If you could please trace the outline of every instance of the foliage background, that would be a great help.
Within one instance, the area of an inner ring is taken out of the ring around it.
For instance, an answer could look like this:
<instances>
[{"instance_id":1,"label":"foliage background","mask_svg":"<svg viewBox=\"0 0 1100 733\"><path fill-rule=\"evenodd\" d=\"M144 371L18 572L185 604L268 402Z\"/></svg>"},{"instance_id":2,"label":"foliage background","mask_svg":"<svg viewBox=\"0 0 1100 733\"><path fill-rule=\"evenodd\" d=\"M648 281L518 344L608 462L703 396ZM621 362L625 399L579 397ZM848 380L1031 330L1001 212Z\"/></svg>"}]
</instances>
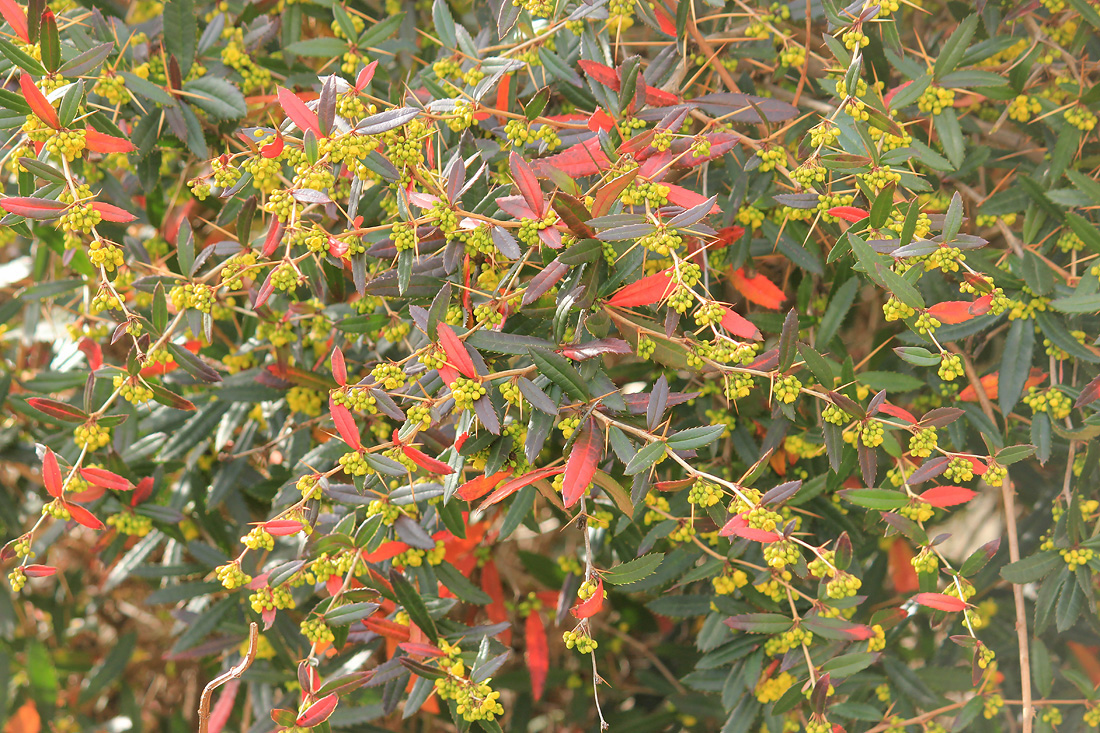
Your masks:
<instances>
[{"instance_id":1,"label":"foliage background","mask_svg":"<svg viewBox=\"0 0 1100 733\"><path fill-rule=\"evenodd\" d=\"M468 729L453 697L501 694L487 730L593 730L600 720L637 730L1017 730L1096 727L1096 654L1098 273L1095 68L1100 14L1090 0L918 3L508 2L29 3L0 0L0 129L5 130L1 315L0 529L13 592L0 594L0 703L6 730L193 730L202 686L240 659L250 620L269 626L252 667L218 692L213 727L257 731L301 724L374 730ZM585 656L558 640L571 631L599 645Z\"/></svg>"}]
</instances>

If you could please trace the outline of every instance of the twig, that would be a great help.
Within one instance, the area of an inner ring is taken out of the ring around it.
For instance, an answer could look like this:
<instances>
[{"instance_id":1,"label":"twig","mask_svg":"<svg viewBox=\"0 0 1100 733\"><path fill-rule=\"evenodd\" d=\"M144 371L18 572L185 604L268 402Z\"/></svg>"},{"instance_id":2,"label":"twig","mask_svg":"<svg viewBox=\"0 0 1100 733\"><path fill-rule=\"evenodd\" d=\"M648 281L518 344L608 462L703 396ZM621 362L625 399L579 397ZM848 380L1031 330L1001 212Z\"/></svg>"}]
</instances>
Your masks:
<instances>
[{"instance_id":1,"label":"twig","mask_svg":"<svg viewBox=\"0 0 1100 733\"><path fill-rule=\"evenodd\" d=\"M258 624L253 621L250 625L248 647L246 654L240 663L212 680L204 689L201 697L199 709L199 724L198 729L199 733L208 733L212 695L216 689L233 679L239 679L250 666L255 659L258 643Z\"/></svg>"},{"instance_id":2,"label":"twig","mask_svg":"<svg viewBox=\"0 0 1100 733\"><path fill-rule=\"evenodd\" d=\"M1022 585L1013 583L1012 588L1016 618L1016 627L1019 657L1022 704L1022 733L1032 733L1034 710L1031 688L1029 642L1027 629L1026 610ZM1014 491L1010 477L1005 475L1001 487L1009 549L1010 562L1018 562L1020 558ZM967 355L960 353L966 375L976 392L983 411L990 421L996 424L991 402L980 379Z\"/></svg>"}]
</instances>

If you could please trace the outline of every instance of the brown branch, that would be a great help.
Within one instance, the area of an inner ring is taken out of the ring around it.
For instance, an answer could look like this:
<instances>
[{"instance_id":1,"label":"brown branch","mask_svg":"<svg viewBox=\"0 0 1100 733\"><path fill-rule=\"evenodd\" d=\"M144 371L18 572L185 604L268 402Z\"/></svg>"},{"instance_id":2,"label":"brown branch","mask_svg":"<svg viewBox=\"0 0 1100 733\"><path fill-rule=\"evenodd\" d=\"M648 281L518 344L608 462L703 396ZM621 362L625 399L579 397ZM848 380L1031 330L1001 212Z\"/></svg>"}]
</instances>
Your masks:
<instances>
[{"instance_id":1,"label":"brown branch","mask_svg":"<svg viewBox=\"0 0 1100 733\"><path fill-rule=\"evenodd\" d=\"M227 671L216 677L204 688L201 698L199 710L199 724L198 729L199 733L208 733L212 695L216 689L233 679L239 679L250 666L255 658L258 645L258 625L253 621L250 626L247 652L241 662Z\"/></svg>"},{"instance_id":2,"label":"brown branch","mask_svg":"<svg viewBox=\"0 0 1100 733\"><path fill-rule=\"evenodd\" d=\"M1022 585L1012 584L1016 621L1022 703L1022 733L1032 733L1034 710L1031 687L1029 643L1027 628L1026 611ZM1010 563L1020 561L1020 554L1013 486L1010 478L1006 475L1002 482L1001 488L1009 548ZM983 412L996 426L992 405L986 390L966 353L957 352L961 357L968 380L977 393Z\"/></svg>"}]
</instances>

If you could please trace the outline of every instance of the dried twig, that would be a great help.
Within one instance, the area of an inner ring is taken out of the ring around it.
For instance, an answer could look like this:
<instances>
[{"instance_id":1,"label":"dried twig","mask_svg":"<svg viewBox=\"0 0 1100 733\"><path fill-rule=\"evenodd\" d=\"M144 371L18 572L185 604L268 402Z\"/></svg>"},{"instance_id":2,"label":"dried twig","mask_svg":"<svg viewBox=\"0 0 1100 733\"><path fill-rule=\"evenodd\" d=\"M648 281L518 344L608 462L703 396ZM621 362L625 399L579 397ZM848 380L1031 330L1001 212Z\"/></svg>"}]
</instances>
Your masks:
<instances>
[{"instance_id":1,"label":"dried twig","mask_svg":"<svg viewBox=\"0 0 1100 733\"><path fill-rule=\"evenodd\" d=\"M248 648L244 657L240 663L215 678L204 688L201 698L199 709L199 724L198 729L199 733L208 733L212 695L217 688L234 679L239 679L250 666L255 659L258 643L258 625L252 621L249 632Z\"/></svg>"},{"instance_id":2,"label":"dried twig","mask_svg":"<svg viewBox=\"0 0 1100 733\"><path fill-rule=\"evenodd\" d=\"M1016 621L1016 625L1020 670L1020 677L1022 704L1022 733L1032 733L1034 710L1031 688L1029 642L1027 628L1026 611L1022 584L1012 584ZM1006 531L1008 537L1010 562L1020 561L1020 554L1013 486L1010 478L1006 475L1001 486L1005 517ZM960 351L956 351L961 357L966 375L977 395L983 412L996 425L992 405L988 395L968 356Z\"/></svg>"}]
</instances>

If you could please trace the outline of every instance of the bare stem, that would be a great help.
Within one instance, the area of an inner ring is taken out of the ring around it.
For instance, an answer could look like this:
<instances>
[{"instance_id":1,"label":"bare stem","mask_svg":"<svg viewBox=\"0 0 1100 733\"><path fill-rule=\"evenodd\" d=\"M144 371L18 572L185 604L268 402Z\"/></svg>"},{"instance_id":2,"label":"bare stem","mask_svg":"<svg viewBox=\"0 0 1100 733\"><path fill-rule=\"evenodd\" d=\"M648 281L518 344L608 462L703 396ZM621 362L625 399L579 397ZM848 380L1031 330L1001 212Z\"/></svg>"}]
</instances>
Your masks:
<instances>
[{"instance_id":1,"label":"bare stem","mask_svg":"<svg viewBox=\"0 0 1100 733\"><path fill-rule=\"evenodd\" d=\"M201 697L199 711L199 724L198 729L199 733L208 733L212 695L217 688L234 679L239 679L255 660L258 644L258 624L251 622L249 632L248 648L244 657L240 663L213 679L204 689Z\"/></svg>"}]
</instances>

